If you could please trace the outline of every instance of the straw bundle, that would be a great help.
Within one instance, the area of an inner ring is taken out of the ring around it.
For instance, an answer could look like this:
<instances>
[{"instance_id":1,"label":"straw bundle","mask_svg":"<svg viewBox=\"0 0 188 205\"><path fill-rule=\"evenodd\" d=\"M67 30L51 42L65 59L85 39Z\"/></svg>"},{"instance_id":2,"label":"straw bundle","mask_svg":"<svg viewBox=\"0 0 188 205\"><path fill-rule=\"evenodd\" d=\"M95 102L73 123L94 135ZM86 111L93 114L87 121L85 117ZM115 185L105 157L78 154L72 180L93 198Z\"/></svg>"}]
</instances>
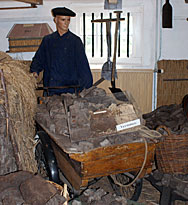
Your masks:
<instances>
[{"instance_id":1,"label":"straw bundle","mask_svg":"<svg viewBox=\"0 0 188 205\"><path fill-rule=\"evenodd\" d=\"M1 51L0 52L0 62L6 62L8 60L12 60L11 56L10 56L7 54Z\"/></svg>"},{"instance_id":2,"label":"straw bundle","mask_svg":"<svg viewBox=\"0 0 188 205\"><path fill-rule=\"evenodd\" d=\"M35 160L34 151L34 142L35 128L34 117L36 109L37 103L37 99L35 94L35 90L36 82L29 72L29 66L17 60L9 60L2 63L0 61L0 67L3 71L4 75L7 92L8 97L9 117L10 127L11 127L10 131L10 135L14 138L17 145L18 151L18 156L19 164L21 164L21 169L23 170L35 172L37 171L37 165Z\"/></svg>"}]
</instances>

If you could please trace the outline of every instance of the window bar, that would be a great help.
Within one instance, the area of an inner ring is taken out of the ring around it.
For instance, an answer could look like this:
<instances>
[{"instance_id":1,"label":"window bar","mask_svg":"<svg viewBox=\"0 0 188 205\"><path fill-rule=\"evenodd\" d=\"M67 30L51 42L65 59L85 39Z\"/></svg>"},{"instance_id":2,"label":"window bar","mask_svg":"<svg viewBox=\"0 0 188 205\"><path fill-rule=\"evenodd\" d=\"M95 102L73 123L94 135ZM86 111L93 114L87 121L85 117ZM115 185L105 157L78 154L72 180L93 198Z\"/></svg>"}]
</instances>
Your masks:
<instances>
[{"instance_id":1,"label":"window bar","mask_svg":"<svg viewBox=\"0 0 188 205\"><path fill-rule=\"evenodd\" d=\"M111 43L112 45L111 40L111 21L110 23L110 36L109 40L110 44L109 42L110 46L109 44L110 49L109 47L110 54L110 58L111 56ZM112 13L109 13L110 19L112 19Z\"/></svg>"},{"instance_id":2,"label":"window bar","mask_svg":"<svg viewBox=\"0 0 188 205\"><path fill-rule=\"evenodd\" d=\"M128 11L127 16L127 56L129 59L129 35L130 29L129 31L130 23L130 14Z\"/></svg>"},{"instance_id":3,"label":"window bar","mask_svg":"<svg viewBox=\"0 0 188 205\"><path fill-rule=\"evenodd\" d=\"M86 25L85 21L86 21L85 17L85 13L83 13L83 39L84 49L86 46Z\"/></svg>"},{"instance_id":4,"label":"window bar","mask_svg":"<svg viewBox=\"0 0 188 205\"><path fill-rule=\"evenodd\" d=\"M101 57L103 57L103 23L101 23L101 31L100 29L101 33ZM101 19L103 19L103 13L101 13Z\"/></svg>"},{"instance_id":5,"label":"window bar","mask_svg":"<svg viewBox=\"0 0 188 205\"><path fill-rule=\"evenodd\" d=\"M94 57L94 23L92 23L92 57ZM92 20L94 20L94 13L92 13Z\"/></svg>"},{"instance_id":6,"label":"window bar","mask_svg":"<svg viewBox=\"0 0 188 205\"><path fill-rule=\"evenodd\" d=\"M119 26L117 27L119 27L118 40L118 57L120 57L120 34L121 30L119 29L121 29L120 25L121 25L119 20ZM119 18L121 18L121 12L119 15Z\"/></svg>"}]
</instances>

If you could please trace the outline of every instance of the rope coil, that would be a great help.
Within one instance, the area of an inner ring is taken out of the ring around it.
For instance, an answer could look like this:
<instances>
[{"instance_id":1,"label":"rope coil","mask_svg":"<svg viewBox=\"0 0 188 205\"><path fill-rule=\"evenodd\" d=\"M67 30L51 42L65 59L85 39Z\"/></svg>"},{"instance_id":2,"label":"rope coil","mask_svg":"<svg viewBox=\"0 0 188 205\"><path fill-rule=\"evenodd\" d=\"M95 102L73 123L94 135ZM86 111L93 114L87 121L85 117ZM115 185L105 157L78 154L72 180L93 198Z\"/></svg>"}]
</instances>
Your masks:
<instances>
[{"instance_id":1,"label":"rope coil","mask_svg":"<svg viewBox=\"0 0 188 205\"><path fill-rule=\"evenodd\" d=\"M144 136L143 138L145 146L145 151L144 160L142 164L142 166L136 177L133 179L133 181L128 184L125 185L120 183L120 182L117 181L114 175L110 175L113 180L115 184L120 186L126 188L134 184L140 176L145 166L147 160L148 150L148 145L146 140Z\"/></svg>"}]
</instances>

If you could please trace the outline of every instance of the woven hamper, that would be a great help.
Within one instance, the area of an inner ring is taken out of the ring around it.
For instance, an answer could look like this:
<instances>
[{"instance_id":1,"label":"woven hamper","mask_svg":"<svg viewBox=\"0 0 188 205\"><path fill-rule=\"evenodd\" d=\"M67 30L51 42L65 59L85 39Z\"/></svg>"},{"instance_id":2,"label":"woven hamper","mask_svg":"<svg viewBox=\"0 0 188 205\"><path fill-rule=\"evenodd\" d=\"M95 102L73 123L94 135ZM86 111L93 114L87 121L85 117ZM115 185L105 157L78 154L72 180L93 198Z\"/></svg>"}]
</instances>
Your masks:
<instances>
[{"instance_id":1,"label":"woven hamper","mask_svg":"<svg viewBox=\"0 0 188 205\"><path fill-rule=\"evenodd\" d=\"M165 126L162 125L157 128L157 131L161 131L159 130L161 129L165 130L168 134L167 135L163 135L162 140L159 144L156 149L156 157L158 169L160 171L163 173L174 174L188 174L188 134L176 135L171 133L169 129Z\"/></svg>"}]
</instances>

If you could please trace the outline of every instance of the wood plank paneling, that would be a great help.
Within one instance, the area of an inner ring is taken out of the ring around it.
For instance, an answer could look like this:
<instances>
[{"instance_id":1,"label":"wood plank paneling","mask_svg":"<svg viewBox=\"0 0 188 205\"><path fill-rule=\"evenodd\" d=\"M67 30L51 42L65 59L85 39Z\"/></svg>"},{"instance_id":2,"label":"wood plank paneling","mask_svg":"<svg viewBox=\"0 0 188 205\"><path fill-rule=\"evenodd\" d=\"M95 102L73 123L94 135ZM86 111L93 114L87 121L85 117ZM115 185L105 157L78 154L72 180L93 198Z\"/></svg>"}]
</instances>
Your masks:
<instances>
[{"instance_id":1,"label":"wood plank paneling","mask_svg":"<svg viewBox=\"0 0 188 205\"><path fill-rule=\"evenodd\" d=\"M173 103L180 104L182 101L183 97L187 94L188 94L188 60L162 60L158 62L158 69L163 69L164 72L158 74L157 97L157 107L164 105L175 104Z\"/></svg>"},{"instance_id":2,"label":"wood plank paneling","mask_svg":"<svg viewBox=\"0 0 188 205\"><path fill-rule=\"evenodd\" d=\"M118 79L116 79L116 87L120 88L124 91L128 91L133 97L137 104L139 109L140 109L141 113L147 113L152 111L152 100L153 80L153 70L133 70L129 69L131 70L119 70L117 74L118 75ZM112 82L104 80L98 87L105 89L107 93L111 93L109 89L110 86L111 88L111 83ZM92 69L93 78L93 82L95 82L101 78L101 70L99 69ZM41 91L37 91L37 96L42 96L42 92ZM41 72L38 81L40 82L42 78L42 74Z\"/></svg>"},{"instance_id":3,"label":"wood plank paneling","mask_svg":"<svg viewBox=\"0 0 188 205\"><path fill-rule=\"evenodd\" d=\"M119 70L118 73L118 78L116 81L116 87L120 88L124 91L129 91L132 95L139 107L142 113L152 112L152 98L153 78L153 71L151 70ZM107 93L110 93L109 87L111 87L111 85L110 81L105 81L98 86L105 89ZM92 70L92 71L94 82L98 80L98 78L99 80L101 75L100 70Z\"/></svg>"}]
</instances>

